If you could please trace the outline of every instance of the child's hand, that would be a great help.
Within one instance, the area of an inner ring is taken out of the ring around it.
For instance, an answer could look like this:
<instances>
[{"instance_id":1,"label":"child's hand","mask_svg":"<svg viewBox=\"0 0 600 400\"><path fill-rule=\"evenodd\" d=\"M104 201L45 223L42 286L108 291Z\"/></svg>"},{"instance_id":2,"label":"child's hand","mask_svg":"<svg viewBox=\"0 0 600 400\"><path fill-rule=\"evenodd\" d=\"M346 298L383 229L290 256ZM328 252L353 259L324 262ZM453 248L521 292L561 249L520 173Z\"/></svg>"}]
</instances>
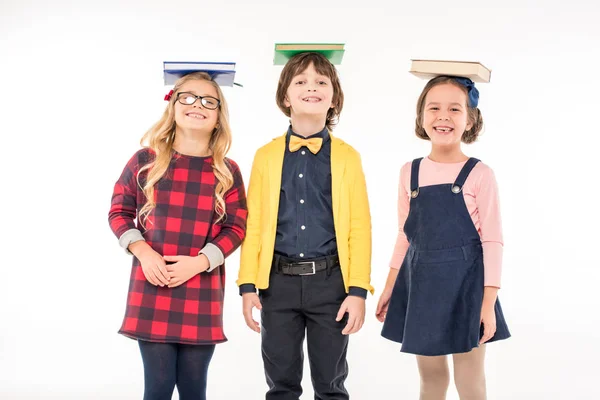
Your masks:
<instances>
[{"instance_id":1,"label":"child's hand","mask_svg":"<svg viewBox=\"0 0 600 400\"><path fill-rule=\"evenodd\" d=\"M341 321L346 311L349 314L348 321L342 332L343 335L353 334L359 331L364 323L365 313L365 299L357 296L347 296L340 307L335 321Z\"/></svg>"},{"instance_id":2,"label":"child's hand","mask_svg":"<svg viewBox=\"0 0 600 400\"><path fill-rule=\"evenodd\" d=\"M380 322L384 322L388 309L392 293L392 288L385 288L378 302L376 310L376 317Z\"/></svg>"},{"instance_id":3,"label":"child's hand","mask_svg":"<svg viewBox=\"0 0 600 400\"><path fill-rule=\"evenodd\" d=\"M494 306L487 306L484 302L481 312L481 323L483 323L484 329L483 335L481 339L479 344L483 344L489 340L493 337L496 331L496 318L495 313Z\"/></svg>"},{"instance_id":4,"label":"child's hand","mask_svg":"<svg viewBox=\"0 0 600 400\"><path fill-rule=\"evenodd\" d=\"M130 250L133 252L140 262L144 275L148 282L155 286L163 286L168 285L170 280L163 257L144 242L140 241L130 245Z\"/></svg>"},{"instance_id":5,"label":"child's hand","mask_svg":"<svg viewBox=\"0 0 600 400\"><path fill-rule=\"evenodd\" d=\"M256 293L243 293L242 297L243 301L243 315L246 323L249 328L255 332L260 333L260 327L258 322L253 319L252 310L255 306L257 310L261 310L262 306L259 298Z\"/></svg>"},{"instance_id":6,"label":"child's hand","mask_svg":"<svg viewBox=\"0 0 600 400\"><path fill-rule=\"evenodd\" d=\"M170 279L168 286L170 288L176 287L186 282L194 276L207 270L209 266L208 258L203 254L196 256L165 256L163 257L165 261L175 263L166 266Z\"/></svg>"}]
</instances>

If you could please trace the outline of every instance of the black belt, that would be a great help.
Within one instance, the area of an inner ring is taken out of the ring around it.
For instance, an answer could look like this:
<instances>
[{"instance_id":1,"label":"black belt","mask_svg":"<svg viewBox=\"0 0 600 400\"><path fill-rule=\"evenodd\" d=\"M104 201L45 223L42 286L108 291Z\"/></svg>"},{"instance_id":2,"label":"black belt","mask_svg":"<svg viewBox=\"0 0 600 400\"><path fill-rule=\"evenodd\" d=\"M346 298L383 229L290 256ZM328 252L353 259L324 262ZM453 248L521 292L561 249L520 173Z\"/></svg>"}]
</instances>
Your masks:
<instances>
[{"instance_id":1,"label":"black belt","mask_svg":"<svg viewBox=\"0 0 600 400\"><path fill-rule=\"evenodd\" d=\"M275 267L277 271L287 275L313 275L318 272L326 270L335 266L339 265L339 258L337 255L329 256L312 260L302 261L291 260L281 256L276 255L274 261Z\"/></svg>"}]
</instances>

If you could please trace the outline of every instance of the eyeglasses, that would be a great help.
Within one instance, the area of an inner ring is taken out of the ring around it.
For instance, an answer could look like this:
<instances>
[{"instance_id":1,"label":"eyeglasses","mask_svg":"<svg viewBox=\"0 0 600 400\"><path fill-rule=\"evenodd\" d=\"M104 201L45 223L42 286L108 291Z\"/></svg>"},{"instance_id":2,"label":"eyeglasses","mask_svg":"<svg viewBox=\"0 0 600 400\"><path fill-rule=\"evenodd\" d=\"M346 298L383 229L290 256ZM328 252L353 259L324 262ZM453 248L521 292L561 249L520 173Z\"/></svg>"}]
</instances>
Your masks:
<instances>
[{"instance_id":1,"label":"eyeglasses","mask_svg":"<svg viewBox=\"0 0 600 400\"><path fill-rule=\"evenodd\" d=\"M220 105L220 100L214 97L210 96L197 96L191 93L187 92L177 93L177 100L180 104L187 105L193 105L199 99L201 104L204 108L211 110L217 109Z\"/></svg>"}]
</instances>

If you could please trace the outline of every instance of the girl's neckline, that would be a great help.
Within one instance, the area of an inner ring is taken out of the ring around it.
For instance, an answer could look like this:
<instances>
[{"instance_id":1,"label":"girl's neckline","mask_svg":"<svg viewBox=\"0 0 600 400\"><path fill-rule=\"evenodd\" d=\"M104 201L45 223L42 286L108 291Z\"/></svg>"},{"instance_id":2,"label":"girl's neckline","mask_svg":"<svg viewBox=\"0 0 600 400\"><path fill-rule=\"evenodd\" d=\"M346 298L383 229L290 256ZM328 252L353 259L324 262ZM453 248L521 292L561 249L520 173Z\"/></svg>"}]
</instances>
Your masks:
<instances>
[{"instance_id":1,"label":"girl's neckline","mask_svg":"<svg viewBox=\"0 0 600 400\"><path fill-rule=\"evenodd\" d=\"M466 159L466 160L458 162L441 162L432 160L428 155L425 159L434 164L443 165L456 165L465 164L468 160L469 158Z\"/></svg>"},{"instance_id":2,"label":"girl's neckline","mask_svg":"<svg viewBox=\"0 0 600 400\"><path fill-rule=\"evenodd\" d=\"M181 157L185 158L196 159L204 159L204 160L212 158L212 155L204 156L199 156L184 154L179 152L175 150L173 150L174 155L181 158Z\"/></svg>"}]
</instances>

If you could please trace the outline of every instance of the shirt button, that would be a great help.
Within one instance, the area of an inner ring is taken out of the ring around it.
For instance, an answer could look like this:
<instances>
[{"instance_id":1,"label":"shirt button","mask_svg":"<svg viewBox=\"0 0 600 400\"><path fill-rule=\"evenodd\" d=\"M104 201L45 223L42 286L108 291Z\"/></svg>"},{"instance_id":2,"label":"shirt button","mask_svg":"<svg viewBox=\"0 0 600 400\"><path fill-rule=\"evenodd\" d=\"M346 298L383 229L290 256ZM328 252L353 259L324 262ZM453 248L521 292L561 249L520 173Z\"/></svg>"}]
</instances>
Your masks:
<instances>
[{"instance_id":1,"label":"shirt button","mask_svg":"<svg viewBox=\"0 0 600 400\"><path fill-rule=\"evenodd\" d=\"M299 174L299 178L303 178L303 174Z\"/></svg>"},{"instance_id":2,"label":"shirt button","mask_svg":"<svg viewBox=\"0 0 600 400\"><path fill-rule=\"evenodd\" d=\"M306 228L303 224L301 227L302 230L305 230Z\"/></svg>"},{"instance_id":3,"label":"shirt button","mask_svg":"<svg viewBox=\"0 0 600 400\"><path fill-rule=\"evenodd\" d=\"M304 155L307 153L304 151L302 151L301 154Z\"/></svg>"},{"instance_id":4,"label":"shirt button","mask_svg":"<svg viewBox=\"0 0 600 400\"><path fill-rule=\"evenodd\" d=\"M300 202L302 204L304 204L305 201L303 200L305 199L301 199Z\"/></svg>"},{"instance_id":5,"label":"shirt button","mask_svg":"<svg viewBox=\"0 0 600 400\"><path fill-rule=\"evenodd\" d=\"M304 257L304 253L300 253L299 255L301 258Z\"/></svg>"}]
</instances>

